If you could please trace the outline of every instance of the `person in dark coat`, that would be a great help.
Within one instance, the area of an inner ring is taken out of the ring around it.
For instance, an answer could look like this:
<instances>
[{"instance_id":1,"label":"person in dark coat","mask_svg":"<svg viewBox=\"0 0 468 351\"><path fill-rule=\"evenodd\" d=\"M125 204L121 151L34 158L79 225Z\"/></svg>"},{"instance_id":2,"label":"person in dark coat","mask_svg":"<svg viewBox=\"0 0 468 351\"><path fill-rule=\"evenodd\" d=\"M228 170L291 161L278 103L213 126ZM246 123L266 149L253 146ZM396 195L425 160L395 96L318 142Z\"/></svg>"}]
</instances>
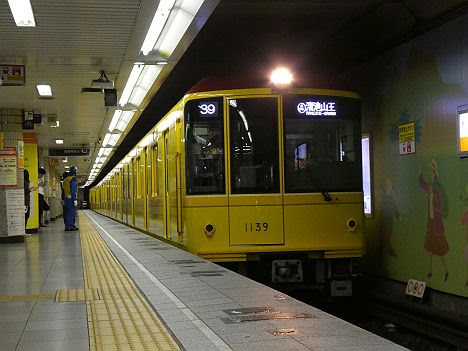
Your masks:
<instances>
[{"instance_id":1,"label":"person in dark coat","mask_svg":"<svg viewBox=\"0 0 468 351\"><path fill-rule=\"evenodd\" d=\"M30 214L30 192L31 194L30 185L29 173L25 168L24 170L24 194L25 214L25 226L26 228L27 224Z\"/></svg>"}]
</instances>

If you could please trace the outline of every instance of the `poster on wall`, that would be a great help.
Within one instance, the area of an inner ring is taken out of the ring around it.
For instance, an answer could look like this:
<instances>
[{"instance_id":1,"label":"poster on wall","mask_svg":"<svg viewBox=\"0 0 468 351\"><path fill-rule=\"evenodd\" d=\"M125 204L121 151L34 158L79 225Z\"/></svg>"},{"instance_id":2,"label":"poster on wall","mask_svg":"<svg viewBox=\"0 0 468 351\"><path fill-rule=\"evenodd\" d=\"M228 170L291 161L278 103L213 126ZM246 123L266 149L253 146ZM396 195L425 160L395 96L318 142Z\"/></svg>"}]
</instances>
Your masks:
<instances>
[{"instance_id":1,"label":"poster on wall","mask_svg":"<svg viewBox=\"0 0 468 351\"><path fill-rule=\"evenodd\" d=\"M26 82L26 78L25 67L24 65L5 65L1 64L0 67L0 86L25 86Z\"/></svg>"},{"instance_id":2,"label":"poster on wall","mask_svg":"<svg viewBox=\"0 0 468 351\"><path fill-rule=\"evenodd\" d=\"M6 148L0 149L0 187L13 187L17 186L17 162L16 147L8 147Z\"/></svg>"},{"instance_id":3,"label":"poster on wall","mask_svg":"<svg viewBox=\"0 0 468 351\"><path fill-rule=\"evenodd\" d=\"M7 217L8 225L8 236L21 235L25 235L25 214L24 193L24 189L7 189L6 192Z\"/></svg>"},{"instance_id":4,"label":"poster on wall","mask_svg":"<svg viewBox=\"0 0 468 351\"><path fill-rule=\"evenodd\" d=\"M458 118L459 119L458 124L458 140L459 148L458 153L459 157L468 157L468 111L464 111L466 112L459 113Z\"/></svg>"},{"instance_id":5,"label":"poster on wall","mask_svg":"<svg viewBox=\"0 0 468 351\"><path fill-rule=\"evenodd\" d=\"M413 154L416 152L415 147L415 122L408 122L410 123L403 124L398 126L399 136L399 155Z\"/></svg>"},{"instance_id":6,"label":"poster on wall","mask_svg":"<svg viewBox=\"0 0 468 351\"><path fill-rule=\"evenodd\" d=\"M18 163L17 167L20 169L24 169L24 141L18 141L17 157Z\"/></svg>"}]
</instances>

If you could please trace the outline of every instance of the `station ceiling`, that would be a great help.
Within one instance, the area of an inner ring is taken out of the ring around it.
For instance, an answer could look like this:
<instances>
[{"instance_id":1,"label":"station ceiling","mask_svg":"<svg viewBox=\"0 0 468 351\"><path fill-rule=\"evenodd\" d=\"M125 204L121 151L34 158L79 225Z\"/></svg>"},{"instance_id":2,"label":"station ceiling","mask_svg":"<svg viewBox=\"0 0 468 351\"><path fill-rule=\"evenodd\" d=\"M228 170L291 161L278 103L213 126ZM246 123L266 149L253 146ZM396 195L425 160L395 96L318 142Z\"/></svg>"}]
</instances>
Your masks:
<instances>
[{"instance_id":1,"label":"station ceiling","mask_svg":"<svg viewBox=\"0 0 468 351\"><path fill-rule=\"evenodd\" d=\"M204 25L186 39L183 54L175 60L153 90L154 94L129 133L124 138L95 181L97 183L198 80L210 75L233 75L266 79L272 68L279 64L291 67L299 81L309 86L326 80L332 88L334 79L342 72L461 15L468 12L468 2L459 0L417 0L395 1L369 0L325 0L295 1L253 0L247 1L221 0ZM105 70L109 78L115 80L117 91L120 95L150 23L158 2L149 0L31 0L38 26L34 28L16 28L6 0L0 2L0 64L25 64L27 72L27 87L0 87L0 108L13 108L33 110L60 121L60 128L52 128L46 123L36 128L40 147L56 147L54 138L64 138L66 147L88 145L92 152L91 157L77 157L68 161L77 164L81 176L85 179L114 111L105 108L102 93L81 93L81 88L90 86L91 80L98 78L100 70ZM42 82L51 84L55 100L39 100L34 86Z\"/></svg>"}]
</instances>

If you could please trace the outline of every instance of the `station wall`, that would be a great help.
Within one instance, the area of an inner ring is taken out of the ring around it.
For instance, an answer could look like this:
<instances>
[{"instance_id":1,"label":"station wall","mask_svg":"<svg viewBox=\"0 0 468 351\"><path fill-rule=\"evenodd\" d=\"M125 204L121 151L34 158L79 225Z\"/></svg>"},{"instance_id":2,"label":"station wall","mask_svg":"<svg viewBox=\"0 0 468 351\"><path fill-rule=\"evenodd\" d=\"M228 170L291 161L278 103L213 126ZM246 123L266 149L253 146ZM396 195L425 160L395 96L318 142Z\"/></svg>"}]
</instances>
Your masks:
<instances>
[{"instance_id":1,"label":"station wall","mask_svg":"<svg viewBox=\"0 0 468 351\"><path fill-rule=\"evenodd\" d=\"M362 97L363 105L363 132L370 132L373 140L373 191L374 209L373 216L366 221L368 252L363 265L368 272L405 282L410 278L426 281L428 286L434 289L462 296L468 296L468 158L462 159L457 156L457 108L468 103L468 16L463 16L390 51L360 67L348 77ZM398 126L407 122L415 122L416 153L400 156Z\"/></svg>"}]
</instances>

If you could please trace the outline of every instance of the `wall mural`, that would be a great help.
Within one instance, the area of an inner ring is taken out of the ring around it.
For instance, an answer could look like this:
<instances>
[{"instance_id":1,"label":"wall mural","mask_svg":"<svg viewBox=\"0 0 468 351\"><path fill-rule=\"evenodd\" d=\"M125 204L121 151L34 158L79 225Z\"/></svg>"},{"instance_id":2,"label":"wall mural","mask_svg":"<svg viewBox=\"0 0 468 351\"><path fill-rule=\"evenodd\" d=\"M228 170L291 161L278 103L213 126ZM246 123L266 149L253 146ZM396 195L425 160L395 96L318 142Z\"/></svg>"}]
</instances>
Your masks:
<instances>
[{"instance_id":1,"label":"wall mural","mask_svg":"<svg viewBox=\"0 0 468 351\"><path fill-rule=\"evenodd\" d=\"M371 125L374 143L373 156L375 213L374 217L366 220L366 235L368 242L368 252L364 268L369 272L405 282L410 278L426 281L429 288L468 297L468 188L466 181L468 170L468 159L459 159L456 150L456 107L468 103L468 93L458 83L442 79L448 70L453 77L459 77L451 71L462 71L464 67L453 67L460 63L450 57L444 58L449 49L438 54L413 43L397 49L367 67L359 74L370 78L358 89L363 99L363 105L368 104L364 124ZM414 121L416 153L400 155L398 126ZM376 83L375 78L383 71L392 72L391 76L387 76Z\"/></svg>"}]
</instances>

